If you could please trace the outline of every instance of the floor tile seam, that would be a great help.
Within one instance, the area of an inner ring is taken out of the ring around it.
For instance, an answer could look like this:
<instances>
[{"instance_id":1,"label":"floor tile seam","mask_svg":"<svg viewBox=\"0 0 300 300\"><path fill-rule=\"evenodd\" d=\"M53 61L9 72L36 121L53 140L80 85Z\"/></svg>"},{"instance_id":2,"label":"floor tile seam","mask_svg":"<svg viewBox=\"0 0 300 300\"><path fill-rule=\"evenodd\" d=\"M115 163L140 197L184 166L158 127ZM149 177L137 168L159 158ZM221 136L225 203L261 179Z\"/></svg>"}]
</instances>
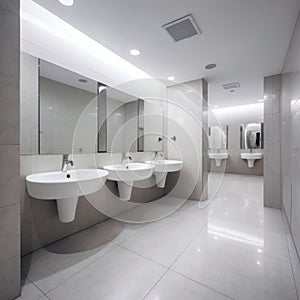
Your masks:
<instances>
[{"instance_id":1,"label":"floor tile seam","mask_svg":"<svg viewBox=\"0 0 300 300\"><path fill-rule=\"evenodd\" d=\"M72 278L76 275L81 272L87 268L92 264L103 258L107 255L118 246L112 243L113 244L111 249L107 250L108 251L99 257L94 259L89 263L83 267L81 268L69 277L63 280L57 285L46 292L42 292L48 297L49 297L48 294L59 287L60 286L64 283Z\"/></svg>"},{"instance_id":2,"label":"floor tile seam","mask_svg":"<svg viewBox=\"0 0 300 300\"><path fill-rule=\"evenodd\" d=\"M300 263L299 259L297 259L297 262L294 262L294 260L292 260L291 250L289 245L291 244L292 248L296 248L295 245L289 225L288 226L287 231L285 228L287 226L284 226L284 227L285 237L287 241L288 250L290 255L290 260L293 266L294 265L300 265ZM285 212L282 209L281 212L282 219L286 218ZM289 243L288 237L290 237L291 241L291 243ZM294 249L296 253L297 257L298 258L297 252L296 249ZM283 222L285 223L284 220ZM286 221L287 223L287 220Z\"/></svg>"},{"instance_id":3,"label":"floor tile seam","mask_svg":"<svg viewBox=\"0 0 300 300\"><path fill-rule=\"evenodd\" d=\"M292 263L291 265L291 269L292 275L294 281L294 285L297 298L299 300L299 296L297 287L295 275Z\"/></svg>"},{"instance_id":4,"label":"floor tile seam","mask_svg":"<svg viewBox=\"0 0 300 300\"><path fill-rule=\"evenodd\" d=\"M290 265L291 264L290 260L285 259L276 257L269 254L266 254L262 253L262 256L272 260L274 260L281 263L286 265ZM238 245L234 246L239 249L244 250L247 252L258 253L257 250L252 249L244 247Z\"/></svg>"},{"instance_id":5,"label":"floor tile seam","mask_svg":"<svg viewBox=\"0 0 300 300\"><path fill-rule=\"evenodd\" d=\"M199 230L197 231L189 229L189 226L183 225L179 224L181 225L175 224L177 223L173 224L168 223L160 221L159 221L161 224L169 226L180 226L182 229L183 230L188 232L192 234L197 233L198 235L199 231ZM202 228L202 226L200 230L201 232ZM207 222L206 223L207 225Z\"/></svg>"},{"instance_id":6,"label":"floor tile seam","mask_svg":"<svg viewBox=\"0 0 300 300\"><path fill-rule=\"evenodd\" d=\"M37 290L43 294L42 296L36 299L39 299L43 297L44 295L45 297L45 294L32 280L21 272L21 276L24 276L24 283L23 287L21 284L21 292L22 294L22 290L25 285L25 282L26 280L30 282L28 283L31 283Z\"/></svg>"},{"instance_id":7,"label":"floor tile seam","mask_svg":"<svg viewBox=\"0 0 300 300\"><path fill-rule=\"evenodd\" d=\"M108 254L114 249L117 247L120 247L125 249L145 259L162 267L167 269L167 270L171 267L163 265L159 263L128 248L121 244L121 242L117 242L108 240L109 239L103 239L107 242L112 243L113 247L105 253L99 257L94 259L89 263L85 266L80 269L69 277L62 281L57 285L49 290L50 291L45 292L40 289L29 276L23 273L24 276L42 293L47 296L50 292L57 288L61 285L66 281L70 279L77 274L82 271L93 263L97 261L102 258ZM128 240L138 234L138 232L132 236L122 242L122 243ZM204 225L202 229L197 234L195 238L197 237L206 225ZM43 249L45 248L40 248Z\"/></svg>"},{"instance_id":8,"label":"floor tile seam","mask_svg":"<svg viewBox=\"0 0 300 300\"><path fill-rule=\"evenodd\" d=\"M152 263L153 263L159 266L164 268L165 269L169 269L169 267L158 262L152 259L137 252L123 245L118 245L119 247L124 249L130 252L131 252L136 255L151 262Z\"/></svg>"},{"instance_id":9,"label":"floor tile seam","mask_svg":"<svg viewBox=\"0 0 300 300\"><path fill-rule=\"evenodd\" d=\"M138 232L135 233L129 237L122 240L123 241L118 241L110 240L110 242L119 246L121 246L121 245L137 235L138 234L140 233Z\"/></svg>"},{"instance_id":10,"label":"floor tile seam","mask_svg":"<svg viewBox=\"0 0 300 300\"><path fill-rule=\"evenodd\" d=\"M219 294L228 298L229 299L233 300L235 299L228 295L227 295L220 291L215 289L216 288L210 287L211 286L205 284L198 280L192 278L174 269L169 269L169 271L176 273L202 286Z\"/></svg>"},{"instance_id":11,"label":"floor tile seam","mask_svg":"<svg viewBox=\"0 0 300 300\"><path fill-rule=\"evenodd\" d=\"M144 232L139 231L131 236L119 242L117 241L110 241L113 243L120 246L124 246L127 250L128 248L123 244L125 243L131 239ZM203 225L199 231L191 230L190 230L186 227L181 229L186 233L190 234L194 234L198 235L203 228L203 227L207 226L207 222L205 225ZM155 224L159 224L157 225L162 224L164 226L170 227L174 227L176 225L172 225L165 223L163 223L159 221L156 222L160 222ZM147 229L146 227L145 230ZM144 230L143 228L142 230Z\"/></svg>"},{"instance_id":12,"label":"floor tile seam","mask_svg":"<svg viewBox=\"0 0 300 300\"><path fill-rule=\"evenodd\" d=\"M299 300L299 296L297 288L296 280L294 272L293 265L291 257L290 247L288 245L288 234L290 234L290 232L287 233L287 232L284 225L284 220L283 211L281 211L281 218L283 223L285 235L286 243L287 243L288 253L290 261L290 263L291 271L294 283L294 286L297 298Z\"/></svg>"},{"instance_id":13,"label":"floor tile seam","mask_svg":"<svg viewBox=\"0 0 300 300\"><path fill-rule=\"evenodd\" d=\"M143 300L145 300L147 297L151 292L165 276L167 273L168 271L169 273L169 269L166 269L165 271L155 283L149 290L146 294L142 299Z\"/></svg>"},{"instance_id":14,"label":"floor tile seam","mask_svg":"<svg viewBox=\"0 0 300 300\"><path fill-rule=\"evenodd\" d=\"M51 300L45 293L44 295L37 299L38 300L42 299L43 297L47 297L45 298Z\"/></svg>"},{"instance_id":15,"label":"floor tile seam","mask_svg":"<svg viewBox=\"0 0 300 300\"><path fill-rule=\"evenodd\" d=\"M132 252L133 253L146 259L161 266L165 268L170 269L171 267L182 254L191 243L199 236L201 232L207 225L208 224L206 224L202 226L201 230L197 233L195 235L191 241L189 242L175 259L173 263L169 266L164 265L158 262L131 249L122 244L120 244L117 242L112 242L114 243L118 246Z\"/></svg>"},{"instance_id":16,"label":"floor tile seam","mask_svg":"<svg viewBox=\"0 0 300 300\"><path fill-rule=\"evenodd\" d=\"M40 247L22 256L21 255L21 259L26 257L32 255L38 251L44 249L46 250L46 248L52 246L57 243L69 238L73 237L80 233L82 233L86 231L92 230L93 227L97 228L97 226L102 225L106 222L110 221L110 219L105 219L105 220L81 229L77 231L73 232L66 236L60 238L54 241ZM109 242L105 237L104 241ZM35 225L34 223L33 225Z\"/></svg>"},{"instance_id":17,"label":"floor tile seam","mask_svg":"<svg viewBox=\"0 0 300 300\"><path fill-rule=\"evenodd\" d=\"M208 223L206 223L202 228L195 236L184 248L179 254L173 262L168 268L171 269L172 267L179 259L184 253L191 244L199 237L201 233L204 229L205 228L207 227Z\"/></svg>"},{"instance_id":18,"label":"floor tile seam","mask_svg":"<svg viewBox=\"0 0 300 300\"><path fill-rule=\"evenodd\" d=\"M32 285L44 295L40 297L37 299L39 299L46 295L33 281L28 278L25 279L29 280Z\"/></svg>"}]
</instances>

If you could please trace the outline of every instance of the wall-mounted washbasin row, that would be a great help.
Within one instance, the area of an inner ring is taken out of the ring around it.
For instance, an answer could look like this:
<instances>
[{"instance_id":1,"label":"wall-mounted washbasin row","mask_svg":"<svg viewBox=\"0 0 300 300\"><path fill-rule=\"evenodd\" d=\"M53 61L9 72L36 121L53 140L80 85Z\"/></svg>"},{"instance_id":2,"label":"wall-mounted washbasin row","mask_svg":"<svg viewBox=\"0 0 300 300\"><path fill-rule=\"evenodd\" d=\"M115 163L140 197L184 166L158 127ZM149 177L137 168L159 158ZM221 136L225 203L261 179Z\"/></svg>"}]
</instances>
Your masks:
<instances>
[{"instance_id":1,"label":"wall-mounted washbasin row","mask_svg":"<svg viewBox=\"0 0 300 300\"><path fill-rule=\"evenodd\" d=\"M167 175L169 172L173 172L181 170L182 166L182 161L168 160L154 160L152 161L145 161L145 163L137 163L121 164L105 166L103 168L109 172L108 179L110 180L117 181L119 192L120 199L125 201L129 201L131 197L131 194L134 181L144 180L151 177L154 172L156 180L157 187L164 188Z\"/></svg>"},{"instance_id":2,"label":"wall-mounted washbasin row","mask_svg":"<svg viewBox=\"0 0 300 300\"><path fill-rule=\"evenodd\" d=\"M35 198L43 200L56 200L59 220L64 223L72 222L75 218L78 197L94 193L100 190L105 183L106 179L117 181L120 199L126 201L130 200L133 185L134 181L143 180L151 177L154 171L156 179L157 186L163 188L165 184L167 173L177 171L181 169L182 165L182 161L164 160L159 161L148 161L145 163L137 163L121 164L106 166L101 169L79 169L75 170L51 172L33 174L26 177L26 182L29 195Z\"/></svg>"},{"instance_id":3,"label":"wall-mounted washbasin row","mask_svg":"<svg viewBox=\"0 0 300 300\"><path fill-rule=\"evenodd\" d=\"M255 161L258 160L262 159L263 154L261 153L257 153L249 152L251 153L246 152L248 153L241 153L241 159L243 159L247 160L249 169L250 168L253 168L254 166ZM221 166L222 160L224 160L228 159L229 156L227 152L222 152L224 153L209 153L209 158L215 160L215 163L217 167Z\"/></svg>"}]
</instances>

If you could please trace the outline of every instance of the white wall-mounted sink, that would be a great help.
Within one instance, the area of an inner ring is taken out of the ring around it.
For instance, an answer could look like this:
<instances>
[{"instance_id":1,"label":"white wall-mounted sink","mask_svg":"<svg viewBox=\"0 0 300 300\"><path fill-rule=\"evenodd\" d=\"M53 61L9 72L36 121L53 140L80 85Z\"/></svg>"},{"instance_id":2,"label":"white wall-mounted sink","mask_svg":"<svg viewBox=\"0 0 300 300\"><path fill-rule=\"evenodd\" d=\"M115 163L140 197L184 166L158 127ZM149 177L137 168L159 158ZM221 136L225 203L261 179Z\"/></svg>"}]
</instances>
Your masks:
<instances>
[{"instance_id":1,"label":"white wall-mounted sink","mask_svg":"<svg viewBox=\"0 0 300 300\"><path fill-rule=\"evenodd\" d=\"M228 153L209 153L209 157L210 159L214 159L217 167L221 166L222 159L223 160L229 159L228 158Z\"/></svg>"},{"instance_id":2,"label":"white wall-mounted sink","mask_svg":"<svg viewBox=\"0 0 300 300\"><path fill-rule=\"evenodd\" d=\"M110 180L117 181L119 192L120 199L125 201L129 201L131 196L132 188L134 180L135 181L143 180L151 177L153 173L154 166L149 164L143 163L130 163L128 164L120 164L104 166L103 169L108 171L109 173L107 178Z\"/></svg>"},{"instance_id":3,"label":"white wall-mounted sink","mask_svg":"<svg viewBox=\"0 0 300 300\"><path fill-rule=\"evenodd\" d=\"M249 168L253 168L255 161L255 160L259 160L262 159L263 155L262 153L241 153L241 157L242 159L246 159L248 162L248 166Z\"/></svg>"},{"instance_id":4,"label":"white wall-mounted sink","mask_svg":"<svg viewBox=\"0 0 300 300\"><path fill-rule=\"evenodd\" d=\"M26 177L26 182L29 195L35 198L45 200L56 200L57 203L58 213L60 221L65 223L72 222L75 218L76 209L78 200L78 197L96 192L101 189L105 182L108 175L108 171L97 169L80 169L76 170L72 170L65 172L59 171L33 174Z\"/></svg>"},{"instance_id":5,"label":"white wall-mounted sink","mask_svg":"<svg viewBox=\"0 0 300 300\"><path fill-rule=\"evenodd\" d=\"M165 187L166 178L168 173L170 172L174 172L178 171L182 169L182 163L184 162L177 160L153 160L149 161L145 161L145 163L154 165L155 166L154 173L156 178L156 182L158 187L163 188Z\"/></svg>"}]
</instances>

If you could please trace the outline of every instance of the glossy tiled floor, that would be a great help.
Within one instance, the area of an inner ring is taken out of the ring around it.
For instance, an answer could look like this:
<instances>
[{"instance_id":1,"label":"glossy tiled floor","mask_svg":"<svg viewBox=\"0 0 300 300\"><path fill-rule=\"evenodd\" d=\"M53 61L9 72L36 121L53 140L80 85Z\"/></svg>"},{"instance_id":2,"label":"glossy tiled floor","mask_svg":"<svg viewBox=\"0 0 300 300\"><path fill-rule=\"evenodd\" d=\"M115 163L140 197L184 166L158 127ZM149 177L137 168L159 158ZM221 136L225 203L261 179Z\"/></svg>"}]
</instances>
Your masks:
<instances>
[{"instance_id":1,"label":"glossy tiled floor","mask_svg":"<svg viewBox=\"0 0 300 300\"><path fill-rule=\"evenodd\" d=\"M197 202L189 201L174 214L158 222L138 225L126 224L111 220L88 229L49 246L23 258L22 267L24 277L21 299L58 299L108 299L125 300L144 299L148 300L217 299L245 299L290 300L297 299L297 286L300 293L300 267L284 218L280 211L262 207L263 178L255 176L226 175L216 197L205 209L200 209Z\"/></svg>"}]
</instances>

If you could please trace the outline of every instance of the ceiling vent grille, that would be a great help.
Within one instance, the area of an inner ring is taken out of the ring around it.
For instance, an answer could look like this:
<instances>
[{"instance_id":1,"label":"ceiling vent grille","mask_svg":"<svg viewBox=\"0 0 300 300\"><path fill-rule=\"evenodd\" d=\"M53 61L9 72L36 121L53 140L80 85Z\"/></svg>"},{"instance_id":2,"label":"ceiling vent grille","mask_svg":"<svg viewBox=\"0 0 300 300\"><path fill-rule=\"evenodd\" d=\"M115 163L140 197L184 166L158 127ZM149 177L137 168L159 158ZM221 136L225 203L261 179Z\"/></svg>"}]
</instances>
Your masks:
<instances>
[{"instance_id":1,"label":"ceiling vent grille","mask_svg":"<svg viewBox=\"0 0 300 300\"><path fill-rule=\"evenodd\" d=\"M168 34L171 38L173 42L177 42L187 38L189 38L196 35L201 34L201 32L195 22L191 14L188 15L171 22L164 25L162 27Z\"/></svg>"},{"instance_id":2,"label":"ceiling vent grille","mask_svg":"<svg viewBox=\"0 0 300 300\"><path fill-rule=\"evenodd\" d=\"M232 82L234 83L224 84L221 86L226 90L231 90L229 91L234 90L240 88L240 86L239 82Z\"/></svg>"}]
</instances>

